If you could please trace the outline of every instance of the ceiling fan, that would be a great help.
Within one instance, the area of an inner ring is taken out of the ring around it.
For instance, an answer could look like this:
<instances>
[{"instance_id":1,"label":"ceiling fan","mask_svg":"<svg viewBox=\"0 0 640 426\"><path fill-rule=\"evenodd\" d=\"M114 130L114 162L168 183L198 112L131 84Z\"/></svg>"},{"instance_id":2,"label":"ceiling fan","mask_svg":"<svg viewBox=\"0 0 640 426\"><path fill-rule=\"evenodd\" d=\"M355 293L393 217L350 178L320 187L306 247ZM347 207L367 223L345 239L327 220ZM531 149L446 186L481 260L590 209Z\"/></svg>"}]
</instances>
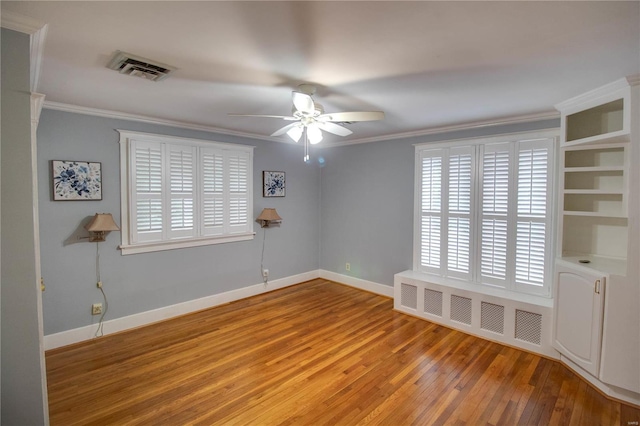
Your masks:
<instances>
[{"instance_id":1,"label":"ceiling fan","mask_svg":"<svg viewBox=\"0 0 640 426\"><path fill-rule=\"evenodd\" d=\"M322 130L340 136L348 136L353 132L342 125L355 122L380 120L384 118L384 111L365 111L325 113L323 106L315 102L312 97L316 90L315 86L308 84L301 84L292 93L292 116L262 115L242 114L230 113L229 116L236 116L270 118L274 118L293 122L275 131L271 136L278 136L286 134L297 143L304 136L305 151L304 156L304 162L309 161L309 144L317 144L323 139Z\"/></svg>"}]
</instances>

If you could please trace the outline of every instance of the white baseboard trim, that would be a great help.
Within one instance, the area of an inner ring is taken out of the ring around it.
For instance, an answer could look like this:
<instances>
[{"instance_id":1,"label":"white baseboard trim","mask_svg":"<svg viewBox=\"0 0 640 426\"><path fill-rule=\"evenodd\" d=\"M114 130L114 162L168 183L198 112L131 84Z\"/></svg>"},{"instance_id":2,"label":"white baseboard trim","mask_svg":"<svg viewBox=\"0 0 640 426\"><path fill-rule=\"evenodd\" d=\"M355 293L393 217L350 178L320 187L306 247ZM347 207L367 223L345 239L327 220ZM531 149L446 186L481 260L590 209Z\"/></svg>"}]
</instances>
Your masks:
<instances>
[{"instance_id":1,"label":"white baseboard trim","mask_svg":"<svg viewBox=\"0 0 640 426\"><path fill-rule=\"evenodd\" d=\"M336 273L334 272L320 269L319 272L321 278L333 281L363 290L384 296L392 298L394 289L393 287L358 278Z\"/></svg>"},{"instance_id":2,"label":"white baseboard trim","mask_svg":"<svg viewBox=\"0 0 640 426\"><path fill-rule=\"evenodd\" d=\"M576 364L569 359L562 355L561 354L560 359L561 362L576 374L588 382L606 396L613 399L635 405L635 406L640 407L640 394L613 386L604 383L589 374Z\"/></svg>"},{"instance_id":3,"label":"white baseboard trim","mask_svg":"<svg viewBox=\"0 0 640 426\"><path fill-rule=\"evenodd\" d=\"M320 270L311 271L271 281L270 280L266 286L262 283L181 303L103 322L104 335L111 334L138 327L197 311L205 309L290 286L320 277ZM45 350L54 349L94 338L98 324L94 324L44 336L44 342Z\"/></svg>"}]
</instances>

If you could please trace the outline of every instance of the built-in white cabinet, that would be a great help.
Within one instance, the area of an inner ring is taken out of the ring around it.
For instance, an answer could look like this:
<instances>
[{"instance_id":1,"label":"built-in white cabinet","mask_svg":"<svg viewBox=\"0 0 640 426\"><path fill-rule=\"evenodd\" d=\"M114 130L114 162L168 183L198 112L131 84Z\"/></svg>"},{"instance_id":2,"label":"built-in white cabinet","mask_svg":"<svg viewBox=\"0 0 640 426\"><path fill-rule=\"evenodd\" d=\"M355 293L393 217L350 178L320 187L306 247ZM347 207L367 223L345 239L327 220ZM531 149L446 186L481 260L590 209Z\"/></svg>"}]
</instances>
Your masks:
<instances>
[{"instance_id":1,"label":"built-in white cabinet","mask_svg":"<svg viewBox=\"0 0 640 426\"><path fill-rule=\"evenodd\" d=\"M553 346L561 353L588 372L597 377L599 372L603 318L604 296L606 277L597 272L559 263L556 267L556 277L554 293L555 312L553 330Z\"/></svg>"},{"instance_id":2,"label":"built-in white cabinet","mask_svg":"<svg viewBox=\"0 0 640 426\"><path fill-rule=\"evenodd\" d=\"M558 207L557 257L555 267L553 344L570 366L596 384L607 394L639 404L640 398L640 282L640 75L616 81L555 106L561 113L561 154Z\"/></svg>"}]
</instances>

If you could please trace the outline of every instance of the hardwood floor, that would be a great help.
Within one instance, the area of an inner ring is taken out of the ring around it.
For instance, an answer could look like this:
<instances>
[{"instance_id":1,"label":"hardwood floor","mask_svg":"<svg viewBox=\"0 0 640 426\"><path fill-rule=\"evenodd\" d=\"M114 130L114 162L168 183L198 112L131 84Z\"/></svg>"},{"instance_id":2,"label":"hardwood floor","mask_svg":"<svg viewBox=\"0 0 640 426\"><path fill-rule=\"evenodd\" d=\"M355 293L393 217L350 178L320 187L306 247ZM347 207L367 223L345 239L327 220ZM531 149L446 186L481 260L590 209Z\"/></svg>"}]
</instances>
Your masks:
<instances>
[{"instance_id":1,"label":"hardwood floor","mask_svg":"<svg viewBox=\"0 0 640 426\"><path fill-rule=\"evenodd\" d=\"M640 410L608 400L557 362L471 336L393 311L393 300L317 278L309 282L138 329L46 352L51 425L157 424L294 425L422 424L565 425L627 425L640 420Z\"/></svg>"}]
</instances>

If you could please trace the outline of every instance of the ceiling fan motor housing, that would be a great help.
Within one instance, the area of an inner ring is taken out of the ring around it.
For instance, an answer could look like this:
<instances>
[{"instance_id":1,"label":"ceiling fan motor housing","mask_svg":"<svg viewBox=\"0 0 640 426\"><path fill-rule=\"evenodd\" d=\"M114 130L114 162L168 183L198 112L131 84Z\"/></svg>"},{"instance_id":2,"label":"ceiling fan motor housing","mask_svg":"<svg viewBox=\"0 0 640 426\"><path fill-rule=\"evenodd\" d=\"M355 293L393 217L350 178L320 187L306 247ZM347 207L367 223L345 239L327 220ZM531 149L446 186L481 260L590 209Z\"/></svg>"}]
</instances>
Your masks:
<instances>
[{"instance_id":1,"label":"ceiling fan motor housing","mask_svg":"<svg viewBox=\"0 0 640 426\"><path fill-rule=\"evenodd\" d=\"M301 111L297 110L295 106L292 106L292 115L297 118L310 117L317 117L323 114L324 114L324 109L322 105L318 103L314 102L314 110L312 114L307 114Z\"/></svg>"}]
</instances>

